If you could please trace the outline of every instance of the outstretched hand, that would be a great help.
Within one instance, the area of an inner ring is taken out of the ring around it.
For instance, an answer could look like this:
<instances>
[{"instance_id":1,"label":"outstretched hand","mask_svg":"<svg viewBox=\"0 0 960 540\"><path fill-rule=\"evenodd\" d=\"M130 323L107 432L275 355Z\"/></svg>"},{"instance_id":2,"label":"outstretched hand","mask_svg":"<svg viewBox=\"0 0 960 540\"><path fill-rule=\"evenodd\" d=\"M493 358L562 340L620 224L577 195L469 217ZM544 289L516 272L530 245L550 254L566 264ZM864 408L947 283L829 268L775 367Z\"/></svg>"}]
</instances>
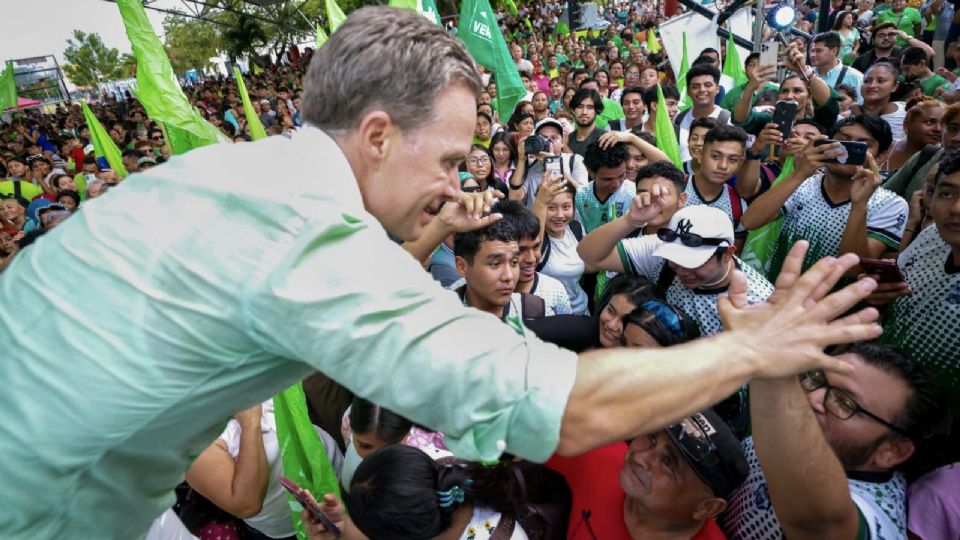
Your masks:
<instances>
[{"instance_id":1,"label":"outstretched hand","mask_svg":"<svg viewBox=\"0 0 960 540\"><path fill-rule=\"evenodd\" d=\"M875 308L866 308L844 317L845 313L877 288L876 281L867 277L833 293L829 292L845 274L860 262L856 255L848 254L838 258L828 257L821 260L806 272L800 273L808 245L806 241L798 241L792 248L777 279L775 292L763 303L750 305L747 300L748 285L745 276L739 271L733 272L728 296L718 299L718 310L726 330L743 333L742 346L755 350L759 378L780 378L817 368L840 372L849 372L849 366L824 353L824 349L829 346L873 339L879 336L882 330L877 321L879 314Z\"/></svg>"},{"instance_id":2,"label":"outstretched hand","mask_svg":"<svg viewBox=\"0 0 960 540\"><path fill-rule=\"evenodd\" d=\"M504 198L504 194L499 191L487 191L471 193L461 193L458 201L445 203L441 208L438 217L447 229L453 232L461 233L468 232L482 228L502 218L500 213L490 213L495 200Z\"/></svg>"}]
</instances>

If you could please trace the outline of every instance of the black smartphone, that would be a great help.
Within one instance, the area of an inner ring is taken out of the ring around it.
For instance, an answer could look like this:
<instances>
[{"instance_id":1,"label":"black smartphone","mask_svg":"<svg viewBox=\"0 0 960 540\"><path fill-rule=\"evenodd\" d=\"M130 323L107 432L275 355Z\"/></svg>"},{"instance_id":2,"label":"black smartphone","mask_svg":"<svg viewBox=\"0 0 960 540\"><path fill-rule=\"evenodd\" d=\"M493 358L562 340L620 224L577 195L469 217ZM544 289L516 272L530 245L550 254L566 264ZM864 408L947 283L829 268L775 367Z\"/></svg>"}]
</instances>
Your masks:
<instances>
[{"instance_id":1,"label":"black smartphone","mask_svg":"<svg viewBox=\"0 0 960 540\"><path fill-rule=\"evenodd\" d=\"M795 101L778 101L773 114L772 122L777 124L783 138L785 143L790 137L797 113L798 105Z\"/></svg>"},{"instance_id":2,"label":"black smartphone","mask_svg":"<svg viewBox=\"0 0 960 540\"><path fill-rule=\"evenodd\" d=\"M831 159L825 160L826 163L836 163L850 165L863 165L866 160L867 147L866 143L851 141L838 141L830 139L815 140L813 145L818 146L839 142L845 150L843 154Z\"/></svg>"},{"instance_id":3,"label":"black smartphone","mask_svg":"<svg viewBox=\"0 0 960 540\"><path fill-rule=\"evenodd\" d=\"M860 258L860 266L865 274L877 276L879 283L901 283L906 281L895 260L891 259L878 259Z\"/></svg>"},{"instance_id":4,"label":"black smartphone","mask_svg":"<svg viewBox=\"0 0 960 540\"><path fill-rule=\"evenodd\" d=\"M327 530L338 537L343 533L340 530L313 499L307 496L305 490L289 479L281 476L280 481L281 486L287 490L294 498L298 500L301 504L311 515L315 521L322 523Z\"/></svg>"}]
</instances>

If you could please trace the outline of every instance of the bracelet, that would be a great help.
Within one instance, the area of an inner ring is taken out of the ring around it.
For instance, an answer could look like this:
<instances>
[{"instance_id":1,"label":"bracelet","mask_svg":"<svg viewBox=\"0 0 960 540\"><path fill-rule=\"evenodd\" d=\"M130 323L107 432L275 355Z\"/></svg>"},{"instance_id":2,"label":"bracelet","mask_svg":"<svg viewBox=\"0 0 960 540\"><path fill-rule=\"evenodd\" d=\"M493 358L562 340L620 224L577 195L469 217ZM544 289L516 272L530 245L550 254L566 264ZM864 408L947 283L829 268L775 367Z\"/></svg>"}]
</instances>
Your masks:
<instances>
[{"instance_id":1,"label":"bracelet","mask_svg":"<svg viewBox=\"0 0 960 540\"><path fill-rule=\"evenodd\" d=\"M753 161L757 161L762 159L763 155L762 153L756 154L751 151L748 149L745 154L746 159L749 160Z\"/></svg>"},{"instance_id":2,"label":"bracelet","mask_svg":"<svg viewBox=\"0 0 960 540\"><path fill-rule=\"evenodd\" d=\"M518 190L523 189L524 185L524 184L518 185L520 186L515 186L511 183L508 183L508 187L512 190Z\"/></svg>"},{"instance_id":3,"label":"bracelet","mask_svg":"<svg viewBox=\"0 0 960 540\"><path fill-rule=\"evenodd\" d=\"M905 231L913 234L917 234L918 232L918 230L909 228L905 228Z\"/></svg>"}]
</instances>

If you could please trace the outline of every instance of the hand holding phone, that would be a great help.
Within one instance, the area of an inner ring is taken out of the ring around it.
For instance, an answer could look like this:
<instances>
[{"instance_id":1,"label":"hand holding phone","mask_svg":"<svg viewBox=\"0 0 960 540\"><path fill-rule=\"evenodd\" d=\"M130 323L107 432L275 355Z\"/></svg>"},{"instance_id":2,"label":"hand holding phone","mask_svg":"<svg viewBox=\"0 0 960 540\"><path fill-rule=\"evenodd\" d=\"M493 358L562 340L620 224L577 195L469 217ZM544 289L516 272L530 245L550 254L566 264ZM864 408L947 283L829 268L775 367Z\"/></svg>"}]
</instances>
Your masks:
<instances>
[{"instance_id":1,"label":"hand holding phone","mask_svg":"<svg viewBox=\"0 0 960 540\"><path fill-rule=\"evenodd\" d=\"M769 39L761 44L760 52L759 65L762 66L777 65L779 54L779 42L775 39Z\"/></svg>"},{"instance_id":2,"label":"hand holding phone","mask_svg":"<svg viewBox=\"0 0 960 540\"><path fill-rule=\"evenodd\" d=\"M285 477L280 477L281 486L287 490L304 508L310 514L314 521L318 522L323 525L326 529L336 537L339 537L342 533L330 517L326 515L310 494L291 480Z\"/></svg>"},{"instance_id":3,"label":"hand holding phone","mask_svg":"<svg viewBox=\"0 0 960 540\"><path fill-rule=\"evenodd\" d=\"M798 103L794 101L778 101L771 121L777 125L782 137L782 140L785 141L790 137L796 117L798 107Z\"/></svg>"},{"instance_id":4,"label":"hand holding phone","mask_svg":"<svg viewBox=\"0 0 960 540\"><path fill-rule=\"evenodd\" d=\"M833 157L822 160L825 163L832 163L863 166L866 161L867 149L866 143L854 141L838 141L830 139L819 139L814 141L814 147L839 143L842 151L834 153Z\"/></svg>"},{"instance_id":5,"label":"hand holding phone","mask_svg":"<svg viewBox=\"0 0 960 540\"><path fill-rule=\"evenodd\" d=\"M878 283L905 283L906 281L895 260L891 259L880 259L860 258L860 266L865 274L877 277Z\"/></svg>"}]
</instances>

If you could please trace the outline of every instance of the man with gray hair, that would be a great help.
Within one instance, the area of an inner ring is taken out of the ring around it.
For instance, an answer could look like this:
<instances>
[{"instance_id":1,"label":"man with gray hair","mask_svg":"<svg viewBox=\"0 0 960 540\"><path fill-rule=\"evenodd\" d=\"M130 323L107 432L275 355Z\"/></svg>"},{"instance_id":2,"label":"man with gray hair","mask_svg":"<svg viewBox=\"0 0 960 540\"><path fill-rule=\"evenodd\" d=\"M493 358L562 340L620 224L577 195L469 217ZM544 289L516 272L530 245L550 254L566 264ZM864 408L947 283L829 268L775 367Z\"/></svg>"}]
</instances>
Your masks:
<instances>
[{"instance_id":1,"label":"man with gray hair","mask_svg":"<svg viewBox=\"0 0 960 540\"><path fill-rule=\"evenodd\" d=\"M505 451L541 462L556 452L567 455L661 428L726 396L751 378L784 376L813 368L844 369L821 351L825 345L877 337L876 312L869 311L831 322L876 287L870 279L825 296L857 257L828 260L799 277L803 248L795 250L772 301L747 308L745 279L737 273L719 307L727 332L670 350L603 350L577 355L516 332L489 315L468 308L435 284L414 258L386 234L408 241L480 220L491 196L460 193L457 168L469 151L481 78L463 43L412 10L379 7L356 10L315 55L306 78L302 111L306 126L289 138L275 137L248 144L207 146L173 158L79 213L15 259L0 281L0 306L30 307L0 310L0 377L5 391L0 394L0 530L5 538L136 538L173 500L173 491L194 455L221 431L224 419L320 370L357 394L444 434L451 451L470 460L492 460ZM35 272L40 265L68 270L73 280ZM434 218L443 203L460 206L440 218Z\"/></svg>"}]
</instances>

